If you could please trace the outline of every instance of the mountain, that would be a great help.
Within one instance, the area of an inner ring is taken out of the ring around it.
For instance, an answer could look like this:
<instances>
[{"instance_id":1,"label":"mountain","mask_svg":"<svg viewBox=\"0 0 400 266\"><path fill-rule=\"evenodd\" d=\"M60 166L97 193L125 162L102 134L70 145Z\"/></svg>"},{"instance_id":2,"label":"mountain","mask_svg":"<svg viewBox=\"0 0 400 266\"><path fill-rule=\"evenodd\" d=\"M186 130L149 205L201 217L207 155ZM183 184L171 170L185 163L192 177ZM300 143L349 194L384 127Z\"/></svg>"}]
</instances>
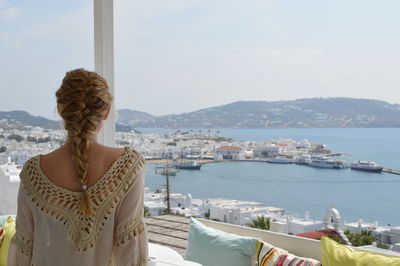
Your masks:
<instances>
[{"instance_id":1,"label":"mountain","mask_svg":"<svg viewBox=\"0 0 400 266\"><path fill-rule=\"evenodd\" d=\"M25 111L15 111L1 112L0 110L0 119L4 119L13 120L20 123L25 125L36 126L41 127L47 129L60 129L62 126L61 122L52 120L39 116L34 116Z\"/></svg>"},{"instance_id":2,"label":"mountain","mask_svg":"<svg viewBox=\"0 0 400 266\"><path fill-rule=\"evenodd\" d=\"M153 120L153 116L150 114L143 112L134 110L126 109L119 109L117 112L117 121L120 122L120 121L125 122L130 122L127 124L131 124L140 123L144 121L151 121ZM128 123L124 123L122 124L126 124Z\"/></svg>"},{"instance_id":3,"label":"mountain","mask_svg":"<svg viewBox=\"0 0 400 266\"><path fill-rule=\"evenodd\" d=\"M63 128L62 126L62 122L48 119L40 116L34 116L25 111L16 110L18 111L0 111L0 119L6 119L9 121L6 123L11 124L13 120L14 122L13 124L21 126L27 125L28 126L36 126L41 127L45 129L59 129ZM122 125L117 122L116 125L116 130L119 132L128 132L132 131L139 132L130 126L126 125ZM122 116L125 119L129 119L132 117L131 113L132 113L139 117L144 118L139 114L143 112L136 112L128 110L120 110L122 115L126 113L128 115Z\"/></svg>"},{"instance_id":4,"label":"mountain","mask_svg":"<svg viewBox=\"0 0 400 266\"><path fill-rule=\"evenodd\" d=\"M208 108L186 113L157 116L135 110L123 109L117 110L116 130L126 132L140 128L235 128L299 128L348 127L400 127L400 105L377 100L346 98L311 98L289 101L240 101L224 105ZM12 111L8 112L0 112L0 119L13 120L25 125L38 126L47 129L58 129L62 127L61 122L52 120L39 116L33 116L24 111Z\"/></svg>"},{"instance_id":5,"label":"mountain","mask_svg":"<svg viewBox=\"0 0 400 266\"><path fill-rule=\"evenodd\" d=\"M310 98L290 101L240 101L220 106L202 109L197 111L186 113L173 115L153 116L147 113L125 109L118 111L118 124L136 127L181 128L278 128L341 127L400 127L400 105L377 100L348 98Z\"/></svg>"}]
</instances>

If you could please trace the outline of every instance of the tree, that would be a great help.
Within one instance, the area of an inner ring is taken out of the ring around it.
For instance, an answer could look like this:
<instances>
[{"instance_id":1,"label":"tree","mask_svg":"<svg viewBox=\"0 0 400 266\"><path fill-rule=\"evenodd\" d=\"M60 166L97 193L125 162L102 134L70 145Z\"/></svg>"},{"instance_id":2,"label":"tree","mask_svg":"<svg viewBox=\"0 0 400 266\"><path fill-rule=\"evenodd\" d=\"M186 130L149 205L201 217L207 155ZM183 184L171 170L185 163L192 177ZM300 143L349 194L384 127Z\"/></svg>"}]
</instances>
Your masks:
<instances>
[{"instance_id":1,"label":"tree","mask_svg":"<svg viewBox=\"0 0 400 266\"><path fill-rule=\"evenodd\" d=\"M380 248L385 249L389 249L390 246L384 243L379 241L377 244L377 247Z\"/></svg>"},{"instance_id":2,"label":"tree","mask_svg":"<svg viewBox=\"0 0 400 266\"><path fill-rule=\"evenodd\" d=\"M3 153L7 151L7 147L3 146L1 146L0 149L0 153Z\"/></svg>"},{"instance_id":3,"label":"tree","mask_svg":"<svg viewBox=\"0 0 400 266\"><path fill-rule=\"evenodd\" d=\"M51 139L49 136L44 137L46 138L40 138L38 139L38 143L46 143L52 140Z\"/></svg>"},{"instance_id":4,"label":"tree","mask_svg":"<svg viewBox=\"0 0 400 266\"><path fill-rule=\"evenodd\" d=\"M255 228L265 230L269 230L270 228L270 218L267 218L263 216L257 216L257 218L253 220L251 220L253 221L249 224L246 225L252 228Z\"/></svg>"},{"instance_id":5,"label":"tree","mask_svg":"<svg viewBox=\"0 0 400 266\"><path fill-rule=\"evenodd\" d=\"M26 141L31 142L37 143L35 142L37 142L37 138L36 137L28 136L26 137Z\"/></svg>"},{"instance_id":6,"label":"tree","mask_svg":"<svg viewBox=\"0 0 400 266\"><path fill-rule=\"evenodd\" d=\"M359 246L370 245L378 240L378 238L377 236L372 234L372 231L366 230L362 230L360 234L356 233L352 233L348 231L350 230L347 230L344 232L348 238L350 242L353 246Z\"/></svg>"},{"instance_id":7,"label":"tree","mask_svg":"<svg viewBox=\"0 0 400 266\"><path fill-rule=\"evenodd\" d=\"M169 142L168 141L167 146L177 146L177 143L175 142Z\"/></svg>"},{"instance_id":8,"label":"tree","mask_svg":"<svg viewBox=\"0 0 400 266\"><path fill-rule=\"evenodd\" d=\"M15 141L20 142L25 139L23 138L25 137L20 136L22 135L14 134L12 134L7 137L7 138L11 140L17 140Z\"/></svg>"},{"instance_id":9,"label":"tree","mask_svg":"<svg viewBox=\"0 0 400 266\"><path fill-rule=\"evenodd\" d=\"M208 210L204 215L206 219L210 219L210 210Z\"/></svg>"}]
</instances>

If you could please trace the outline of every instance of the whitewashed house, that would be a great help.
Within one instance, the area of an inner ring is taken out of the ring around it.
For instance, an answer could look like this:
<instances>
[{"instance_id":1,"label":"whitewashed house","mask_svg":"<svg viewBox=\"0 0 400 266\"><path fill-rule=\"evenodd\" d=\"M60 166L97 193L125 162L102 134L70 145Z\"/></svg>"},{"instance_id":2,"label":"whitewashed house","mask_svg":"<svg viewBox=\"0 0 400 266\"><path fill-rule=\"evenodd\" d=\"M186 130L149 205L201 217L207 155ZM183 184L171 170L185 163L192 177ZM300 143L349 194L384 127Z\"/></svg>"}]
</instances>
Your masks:
<instances>
[{"instance_id":1,"label":"whitewashed house","mask_svg":"<svg viewBox=\"0 0 400 266\"><path fill-rule=\"evenodd\" d=\"M279 152L279 148L277 145L273 144L258 144L260 145L255 145L253 149L253 156L256 158L262 158L267 157L269 158L278 156Z\"/></svg>"},{"instance_id":2,"label":"whitewashed house","mask_svg":"<svg viewBox=\"0 0 400 266\"><path fill-rule=\"evenodd\" d=\"M245 159L246 154L242 148L238 146L222 146L216 149L215 150L215 160L241 160Z\"/></svg>"}]
</instances>

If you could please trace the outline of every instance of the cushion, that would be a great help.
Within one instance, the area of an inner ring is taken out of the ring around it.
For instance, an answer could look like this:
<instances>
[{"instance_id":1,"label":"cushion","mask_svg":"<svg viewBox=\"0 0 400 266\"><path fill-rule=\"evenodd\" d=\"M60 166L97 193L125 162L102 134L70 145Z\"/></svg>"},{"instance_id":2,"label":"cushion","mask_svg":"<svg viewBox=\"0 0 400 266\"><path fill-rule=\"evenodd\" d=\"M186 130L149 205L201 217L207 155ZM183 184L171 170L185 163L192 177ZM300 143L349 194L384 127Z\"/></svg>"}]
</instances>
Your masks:
<instances>
[{"instance_id":1,"label":"cushion","mask_svg":"<svg viewBox=\"0 0 400 266\"><path fill-rule=\"evenodd\" d=\"M9 247L11 240L15 233L15 220L13 217L9 216L5 222L3 228L4 232L3 239L2 243L0 247L0 266L6 266L7 264L7 259Z\"/></svg>"},{"instance_id":2,"label":"cushion","mask_svg":"<svg viewBox=\"0 0 400 266\"><path fill-rule=\"evenodd\" d=\"M3 231L2 227L0 227L0 248L1 246L4 234L4 229Z\"/></svg>"},{"instance_id":3,"label":"cushion","mask_svg":"<svg viewBox=\"0 0 400 266\"><path fill-rule=\"evenodd\" d=\"M299 257L290 253L287 251L271 245L262 241L258 241L257 246L256 261L257 259L258 266L292 265L301 266L313 266L320 265L320 262L316 260L311 258L307 258Z\"/></svg>"},{"instance_id":4,"label":"cushion","mask_svg":"<svg viewBox=\"0 0 400 266\"><path fill-rule=\"evenodd\" d=\"M367 251L355 250L347 246L339 244L335 241L327 237L323 237L321 240L322 256L322 264L325 266L360 266L358 265L367 266L377 266L375 265L384 266L400 266L400 257L397 257L379 254Z\"/></svg>"},{"instance_id":5,"label":"cushion","mask_svg":"<svg viewBox=\"0 0 400 266\"><path fill-rule=\"evenodd\" d=\"M251 266L251 256L254 256L256 252L256 247L258 239L249 237L245 237L224 232L223 231L208 227L195 219L191 218L189 230L189 234L186 252L186 259L192 261L197 262L205 266Z\"/></svg>"},{"instance_id":6,"label":"cushion","mask_svg":"<svg viewBox=\"0 0 400 266\"><path fill-rule=\"evenodd\" d=\"M11 216L11 217L16 218L16 216L14 215L0 215L0 227L2 227L7 219Z\"/></svg>"}]
</instances>

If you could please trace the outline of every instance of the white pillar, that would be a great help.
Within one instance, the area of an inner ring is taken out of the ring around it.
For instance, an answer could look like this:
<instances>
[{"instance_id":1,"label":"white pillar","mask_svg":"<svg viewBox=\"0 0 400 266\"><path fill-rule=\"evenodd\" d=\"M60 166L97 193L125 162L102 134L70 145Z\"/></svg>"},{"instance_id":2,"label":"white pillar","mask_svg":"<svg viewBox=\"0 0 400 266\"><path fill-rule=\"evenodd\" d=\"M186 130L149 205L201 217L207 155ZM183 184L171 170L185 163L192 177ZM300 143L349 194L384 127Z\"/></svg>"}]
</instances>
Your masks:
<instances>
[{"instance_id":1,"label":"white pillar","mask_svg":"<svg viewBox=\"0 0 400 266\"><path fill-rule=\"evenodd\" d=\"M113 0L94 0L94 29L95 71L107 80L111 93L115 100L114 93L114 47L113 24ZM98 135L98 141L104 145L115 147L115 111L114 100L113 102L109 118L105 121L101 130Z\"/></svg>"}]
</instances>

